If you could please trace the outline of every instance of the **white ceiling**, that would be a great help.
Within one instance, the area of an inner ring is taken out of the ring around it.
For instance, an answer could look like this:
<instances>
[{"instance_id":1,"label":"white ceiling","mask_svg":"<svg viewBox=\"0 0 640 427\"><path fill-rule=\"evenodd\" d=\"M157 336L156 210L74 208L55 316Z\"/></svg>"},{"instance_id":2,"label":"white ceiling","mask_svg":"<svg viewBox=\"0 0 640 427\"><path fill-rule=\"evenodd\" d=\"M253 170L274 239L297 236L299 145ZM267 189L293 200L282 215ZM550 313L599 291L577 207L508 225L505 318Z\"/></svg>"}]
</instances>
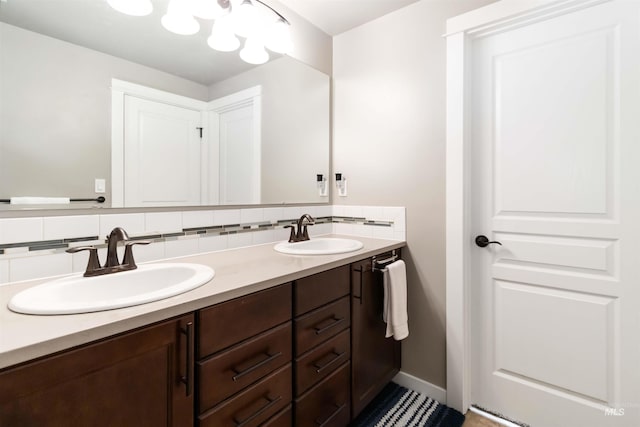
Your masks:
<instances>
[{"instance_id":1,"label":"white ceiling","mask_svg":"<svg viewBox=\"0 0 640 427\"><path fill-rule=\"evenodd\" d=\"M419 0L278 0L283 4L328 34L334 36L415 2Z\"/></svg>"}]
</instances>

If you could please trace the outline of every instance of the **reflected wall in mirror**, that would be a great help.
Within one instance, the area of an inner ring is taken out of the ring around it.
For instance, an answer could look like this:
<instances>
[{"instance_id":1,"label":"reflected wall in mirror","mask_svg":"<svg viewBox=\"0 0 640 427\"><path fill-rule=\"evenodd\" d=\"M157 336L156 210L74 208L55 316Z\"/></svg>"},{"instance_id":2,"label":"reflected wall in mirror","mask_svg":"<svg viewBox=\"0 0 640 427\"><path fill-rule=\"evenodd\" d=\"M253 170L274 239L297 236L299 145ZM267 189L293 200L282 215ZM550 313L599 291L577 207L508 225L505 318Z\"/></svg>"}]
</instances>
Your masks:
<instances>
[{"instance_id":1,"label":"reflected wall in mirror","mask_svg":"<svg viewBox=\"0 0 640 427\"><path fill-rule=\"evenodd\" d=\"M46 8L58 3L58 7L88 3L93 5L92 14L113 13L108 6L96 9L97 2L27 1L2 3L0 12L0 36L0 199L23 196L90 198L105 196L108 201L100 206L111 207L113 183L122 177L112 177L112 79L122 80L195 100L206 104L252 87L261 86L260 169L260 198L241 203L279 204L327 202L327 198L319 196L315 175L329 173L329 76L286 56L275 57L268 63L248 69L231 76L227 73L221 81L204 81L199 77L184 78L141 64L130 58L124 59L33 31L28 25L29 8L15 21L16 11L7 8L38 4ZM217 69L216 61L238 61L235 55L212 53L210 61L212 72ZM219 185L221 176L209 176L207 186ZM96 192L96 180L105 179L105 192ZM101 20L113 27L117 18L110 15ZM209 120L205 117L203 124L205 136L211 132ZM216 198L202 196L202 204L214 204ZM0 208L25 208L2 203ZM149 48L162 50L162 46L149 44ZM165 166L161 173L172 174ZM148 34L139 33L148 42ZM70 207L87 207L81 203ZM48 28L41 22L39 28Z\"/></svg>"}]
</instances>

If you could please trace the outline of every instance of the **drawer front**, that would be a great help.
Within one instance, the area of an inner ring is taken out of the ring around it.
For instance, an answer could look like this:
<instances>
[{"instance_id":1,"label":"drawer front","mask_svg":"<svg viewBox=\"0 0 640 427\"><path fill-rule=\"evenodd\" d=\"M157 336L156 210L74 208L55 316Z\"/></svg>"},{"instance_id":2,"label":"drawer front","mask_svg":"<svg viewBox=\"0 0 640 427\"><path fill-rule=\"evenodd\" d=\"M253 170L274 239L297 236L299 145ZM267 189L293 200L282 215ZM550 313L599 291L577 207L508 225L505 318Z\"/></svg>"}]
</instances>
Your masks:
<instances>
[{"instance_id":1,"label":"drawer front","mask_svg":"<svg viewBox=\"0 0 640 427\"><path fill-rule=\"evenodd\" d=\"M297 280L295 284L294 298L295 302L294 307L295 315L300 315L341 297L349 294L350 282L350 273L349 266L340 267Z\"/></svg>"},{"instance_id":2,"label":"drawer front","mask_svg":"<svg viewBox=\"0 0 640 427\"><path fill-rule=\"evenodd\" d=\"M292 405L289 406L259 427L292 427Z\"/></svg>"},{"instance_id":3,"label":"drawer front","mask_svg":"<svg viewBox=\"0 0 640 427\"><path fill-rule=\"evenodd\" d=\"M337 368L350 359L350 329L347 329L314 349L307 353L295 362L296 370L296 395L299 396L309 389L313 385L326 377Z\"/></svg>"},{"instance_id":4,"label":"drawer front","mask_svg":"<svg viewBox=\"0 0 640 427\"><path fill-rule=\"evenodd\" d=\"M316 346L350 326L350 302L348 296L333 303L300 317L295 320L296 348L296 358L310 349Z\"/></svg>"},{"instance_id":5,"label":"drawer front","mask_svg":"<svg viewBox=\"0 0 640 427\"><path fill-rule=\"evenodd\" d=\"M346 363L323 381L300 398L296 400L295 421L294 425L298 427L346 427L350 421L350 397L349 393L350 377L350 364Z\"/></svg>"},{"instance_id":6,"label":"drawer front","mask_svg":"<svg viewBox=\"0 0 640 427\"><path fill-rule=\"evenodd\" d=\"M198 357L202 358L265 331L290 319L291 315L291 284L286 284L242 297L198 311L199 338Z\"/></svg>"},{"instance_id":7,"label":"drawer front","mask_svg":"<svg viewBox=\"0 0 640 427\"><path fill-rule=\"evenodd\" d=\"M290 363L255 385L199 416L199 427L252 427L260 425L289 405L291 401L291 392L292 370Z\"/></svg>"},{"instance_id":8,"label":"drawer front","mask_svg":"<svg viewBox=\"0 0 640 427\"><path fill-rule=\"evenodd\" d=\"M291 361L291 352L292 326L291 321L287 323L197 363L197 374L199 382L199 413L215 406L218 403L257 381L271 372Z\"/></svg>"}]
</instances>

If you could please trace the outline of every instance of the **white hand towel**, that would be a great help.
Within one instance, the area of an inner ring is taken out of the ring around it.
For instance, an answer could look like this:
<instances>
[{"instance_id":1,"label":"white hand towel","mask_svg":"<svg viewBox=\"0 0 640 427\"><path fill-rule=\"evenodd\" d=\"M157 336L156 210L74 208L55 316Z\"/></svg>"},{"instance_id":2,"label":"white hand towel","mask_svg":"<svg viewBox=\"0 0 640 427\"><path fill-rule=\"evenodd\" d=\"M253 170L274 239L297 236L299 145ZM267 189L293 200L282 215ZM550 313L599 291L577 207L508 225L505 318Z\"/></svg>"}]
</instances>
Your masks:
<instances>
[{"instance_id":1,"label":"white hand towel","mask_svg":"<svg viewBox=\"0 0 640 427\"><path fill-rule=\"evenodd\" d=\"M383 273L384 299L384 305L383 318L387 324L386 331L386 337L393 336L395 340L401 340L407 337L409 333L408 329L407 298L406 265L403 260L399 260L387 266Z\"/></svg>"},{"instance_id":2,"label":"white hand towel","mask_svg":"<svg viewBox=\"0 0 640 427\"><path fill-rule=\"evenodd\" d=\"M10 204L19 205L42 204L70 204L70 198L66 197L34 197L26 196L24 197L11 197Z\"/></svg>"}]
</instances>

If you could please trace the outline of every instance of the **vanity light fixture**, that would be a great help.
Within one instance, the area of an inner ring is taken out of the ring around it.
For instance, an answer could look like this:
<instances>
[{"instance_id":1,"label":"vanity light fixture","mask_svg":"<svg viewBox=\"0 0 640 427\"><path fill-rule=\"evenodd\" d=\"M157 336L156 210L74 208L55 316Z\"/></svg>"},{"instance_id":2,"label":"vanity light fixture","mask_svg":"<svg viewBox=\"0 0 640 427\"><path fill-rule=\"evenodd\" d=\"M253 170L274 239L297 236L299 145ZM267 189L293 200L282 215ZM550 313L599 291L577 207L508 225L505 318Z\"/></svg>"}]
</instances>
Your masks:
<instances>
[{"instance_id":1,"label":"vanity light fixture","mask_svg":"<svg viewBox=\"0 0 640 427\"><path fill-rule=\"evenodd\" d=\"M244 46L239 55L246 62L253 64L261 64L269 61L269 54L265 48L277 53L287 54L293 50L289 21L272 7L260 0L170 0L167 11L161 21L164 28L179 35L191 35L200 31L200 22L197 18L214 21L207 43L213 49L224 52L236 51L241 45L240 37L245 39ZM127 14L137 16L149 15L153 8L150 0L106 0L114 9Z\"/></svg>"},{"instance_id":2,"label":"vanity light fixture","mask_svg":"<svg viewBox=\"0 0 640 427\"><path fill-rule=\"evenodd\" d=\"M241 37L247 38L261 31L260 26L265 24L260 21L260 12L253 4L251 0L242 0L239 6L236 7L231 14L233 22L233 29L235 34Z\"/></svg>"},{"instance_id":3,"label":"vanity light fixture","mask_svg":"<svg viewBox=\"0 0 640 427\"><path fill-rule=\"evenodd\" d=\"M191 4L190 0L170 0L168 7L167 13L162 17L161 22L164 28L171 32L182 35L192 35L196 33L200 30L200 24L194 17L191 8Z\"/></svg>"},{"instance_id":4,"label":"vanity light fixture","mask_svg":"<svg viewBox=\"0 0 640 427\"><path fill-rule=\"evenodd\" d=\"M261 64L267 62L269 58L269 56L265 49L265 48L261 41L255 36L246 39L244 47L240 52L240 57L246 62L252 64Z\"/></svg>"},{"instance_id":5,"label":"vanity light fixture","mask_svg":"<svg viewBox=\"0 0 640 427\"><path fill-rule=\"evenodd\" d=\"M213 0L191 0L191 11L194 16L199 18L211 20L212 19L217 19L227 14L228 0L225 2L220 2Z\"/></svg>"},{"instance_id":6,"label":"vanity light fixture","mask_svg":"<svg viewBox=\"0 0 640 427\"><path fill-rule=\"evenodd\" d=\"M237 50L240 45L240 41L233 31L230 15L227 14L215 20L212 28L212 32L207 41L209 46L213 49L224 52L229 52Z\"/></svg>"}]
</instances>

